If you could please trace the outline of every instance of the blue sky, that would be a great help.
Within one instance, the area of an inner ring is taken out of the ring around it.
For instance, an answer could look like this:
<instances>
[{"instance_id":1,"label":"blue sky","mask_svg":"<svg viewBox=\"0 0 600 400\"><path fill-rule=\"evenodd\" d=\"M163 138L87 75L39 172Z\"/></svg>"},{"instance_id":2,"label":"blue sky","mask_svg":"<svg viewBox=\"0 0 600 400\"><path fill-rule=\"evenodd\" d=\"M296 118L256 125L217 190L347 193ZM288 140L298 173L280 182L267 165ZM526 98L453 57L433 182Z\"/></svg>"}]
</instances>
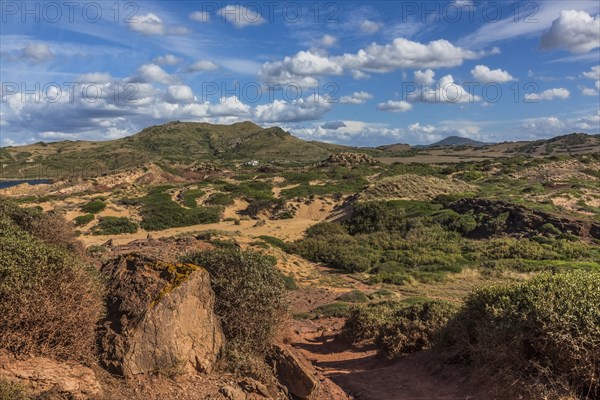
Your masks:
<instances>
[{"instance_id":1,"label":"blue sky","mask_svg":"<svg viewBox=\"0 0 600 400\"><path fill-rule=\"evenodd\" d=\"M5 146L44 141L88 139L109 140L133 134L147 126L174 120L224 123L251 120L262 126L278 125L302 138L356 145L379 145L389 143L429 143L453 134L486 141L527 140L574 132L600 133L600 4L596 1L486 1L464 0L432 1L306 2L284 1L245 2L173 1L17 2L2 0L0 4L1 144Z\"/></svg>"}]
</instances>

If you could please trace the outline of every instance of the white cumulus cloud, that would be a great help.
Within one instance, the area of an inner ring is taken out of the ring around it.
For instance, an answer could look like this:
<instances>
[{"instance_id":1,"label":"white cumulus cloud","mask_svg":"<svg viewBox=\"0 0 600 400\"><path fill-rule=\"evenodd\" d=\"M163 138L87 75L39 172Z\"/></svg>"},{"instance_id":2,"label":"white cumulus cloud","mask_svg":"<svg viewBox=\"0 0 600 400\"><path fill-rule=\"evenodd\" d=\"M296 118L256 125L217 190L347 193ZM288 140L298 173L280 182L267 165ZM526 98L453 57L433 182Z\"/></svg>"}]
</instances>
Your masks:
<instances>
[{"instance_id":1,"label":"white cumulus cloud","mask_svg":"<svg viewBox=\"0 0 600 400\"><path fill-rule=\"evenodd\" d=\"M372 99L373 95L367 92L361 91L359 92L355 92L351 95L343 96L340 98L339 102L343 104L363 104L368 100Z\"/></svg>"},{"instance_id":2,"label":"white cumulus cloud","mask_svg":"<svg viewBox=\"0 0 600 400\"><path fill-rule=\"evenodd\" d=\"M164 56L160 56L154 59L154 63L161 65L169 65L171 66L179 64L182 60L179 58L171 54L168 54Z\"/></svg>"},{"instance_id":3,"label":"white cumulus cloud","mask_svg":"<svg viewBox=\"0 0 600 400\"><path fill-rule=\"evenodd\" d=\"M431 71L427 71L425 75L420 71L415 71L415 80L423 83L413 91L411 90L407 95L408 102L413 103L421 102L424 103L472 103L481 100L479 97L470 93L454 81L453 75L447 75L443 77L437 82L433 79L435 74ZM422 81L427 81L427 83Z\"/></svg>"},{"instance_id":4,"label":"white cumulus cloud","mask_svg":"<svg viewBox=\"0 0 600 400\"><path fill-rule=\"evenodd\" d=\"M551 89L547 89L540 93L533 93L525 95L525 100L530 101L538 101L547 100L560 99L564 100L570 97L570 93L567 89L563 88L553 88Z\"/></svg>"},{"instance_id":5,"label":"white cumulus cloud","mask_svg":"<svg viewBox=\"0 0 600 400\"><path fill-rule=\"evenodd\" d=\"M290 101L282 100L274 100L272 103L256 106L255 111L255 116L259 121L271 123L278 122L294 122L318 119L332 108L331 102L324 98L316 95L303 99L299 99Z\"/></svg>"},{"instance_id":6,"label":"white cumulus cloud","mask_svg":"<svg viewBox=\"0 0 600 400\"><path fill-rule=\"evenodd\" d=\"M147 81L154 82L158 82L164 84L168 84L173 83L178 80L165 71L159 66L155 64L143 64L138 70L138 75L142 78Z\"/></svg>"},{"instance_id":7,"label":"white cumulus cloud","mask_svg":"<svg viewBox=\"0 0 600 400\"><path fill-rule=\"evenodd\" d=\"M167 89L165 97L165 100L170 103L190 103L196 100L195 99L192 89L186 85L170 85Z\"/></svg>"},{"instance_id":8,"label":"white cumulus cloud","mask_svg":"<svg viewBox=\"0 0 600 400\"><path fill-rule=\"evenodd\" d=\"M384 103L380 103L377 105L377 109L382 111L397 112L404 112L408 111L412 109L412 105L409 103L405 101L398 101L390 100Z\"/></svg>"},{"instance_id":9,"label":"white cumulus cloud","mask_svg":"<svg viewBox=\"0 0 600 400\"><path fill-rule=\"evenodd\" d=\"M490 70L490 68L484 65L477 65L471 70L471 74L473 78L482 83L503 83L516 80L515 78L510 75L507 71L500 69Z\"/></svg>"},{"instance_id":10,"label":"white cumulus cloud","mask_svg":"<svg viewBox=\"0 0 600 400\"><path fill-rule=\"evenodd\" d=\"M547 50L560 48L565 49L573 53L585 53L600 47L600 14L593 17L585 11L567 10L562 10L558 19L554 20L550 29L542 35L541 42L542 48Z\"/></svg>"},{"instance_id":11,"label":"white cumulus cloud","mask_svg":"<svg viewBox=\"0 0 600 400\"><path fill-rule=\"evenodd\" d=\"M22 50L22 57L36 63L47 61L53 58L54 56L50 50L49 46L43 43L31 42L26 45Z\"/></svg>"},{"instance_id":12,"label":"white cumulus cloud","mask_svg":"<svg viewBox=\"0 0 600 400\"><path fill-rule=\"evenodd\" d=\"M360 25L360 30L368 34L373 34L377 32L382 28L382 24L381 23L369 20L364 20Z\"/></svg>"},{"instance_id":13,"label":"white cumulus cloud","mask_svg":"<svg viewBox=\"0 0 600 400\"><path fill-rule=\"evenodd\" d=\"M188 66L185 70L187 72L194 72L209 71L216 70L220 67L214 63L210 61L206 60L200 60Z\"/></svg>"},{"instance_id":14,"label":"white cumulus cloud","mask_svg":"<svg viewBox=\"0 0 600 400\"><path fill-rule=\"evenodd\" d=\"M355 78L365 78L370 73L386 73L402 68L410 68L415 69L460 66L465 60L478 59L489 53L481 51L473 51L457 47L445 40L437 40L425 44L408 40L403 38L396 38L391 43L383 45L373 43L355 53L348 53L338 56L329 56L310 51L301 51L292 56L287 56L283 60L264 63L257 76L264 82L277 82L282 83L315 81L318 77L326 75L341 75L349 72Z\"/></svg>"}]
</instances>

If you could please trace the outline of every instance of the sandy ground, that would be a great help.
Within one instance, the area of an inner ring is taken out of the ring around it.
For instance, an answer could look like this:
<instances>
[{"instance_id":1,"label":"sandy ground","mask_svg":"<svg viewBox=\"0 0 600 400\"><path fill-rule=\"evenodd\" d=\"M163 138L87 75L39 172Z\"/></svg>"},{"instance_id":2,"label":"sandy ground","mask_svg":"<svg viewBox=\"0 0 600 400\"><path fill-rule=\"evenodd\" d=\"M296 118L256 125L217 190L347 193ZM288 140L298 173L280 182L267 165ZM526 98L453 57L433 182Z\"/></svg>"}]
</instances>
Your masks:
<instances>
[{"instance_id":1,"label":"sandy ground","mask_svg":"<svg viewBox=\"0 0 600 400\"><path fill-rule=\"evenodd\" d=\"M103 244L111 238L116 245L127 243L134 240L144 239L150 234L153 238L169 237L187 233L212 230L237 233L252 237L256 237L264 235L273 236L288 241L299 239L307 228L328 218L334 208L333 203L327 204L320 200L316 200L310 204L299 203L296 218L285 220L264 220L260 223L256 220L245 220L240 218L239 211L247 208L247 203L242 200L236 200L234 205L226 208L224 212L223 218L230 218L239 219L239 226L233 221L222 221L218 223L195 225L154 232L149 232L141 229L135 234L96 236L84 235L80 237L86 246ZM126 210L122 216L134 217L130 210ZM75 211L72 215L68 213L67 218L82 214ZM104 217L105 211L99 215Z\"/></svg>"}]
</instances>

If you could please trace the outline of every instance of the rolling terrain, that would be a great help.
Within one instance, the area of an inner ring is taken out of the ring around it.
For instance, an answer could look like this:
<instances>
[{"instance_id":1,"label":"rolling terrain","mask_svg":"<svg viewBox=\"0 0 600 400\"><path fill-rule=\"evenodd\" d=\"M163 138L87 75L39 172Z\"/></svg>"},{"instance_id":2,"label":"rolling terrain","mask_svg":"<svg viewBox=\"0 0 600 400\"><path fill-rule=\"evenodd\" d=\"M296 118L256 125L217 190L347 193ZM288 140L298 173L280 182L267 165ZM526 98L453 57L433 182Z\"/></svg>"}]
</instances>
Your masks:
<instances>
[{"instance_id":1,"label":"rolling terrain","mask_svg":"<svg viewBox=\"0 0 600 400\"><path fill-rule=\"evenodd\" d=\"M17 207L44 215L72 231L88 257L98 265L112 265L115 259L133 254L175 262L195 251L245 252L268 257L285 283L288 319L279 327L295 355L307 360L327 393L315 398L399 399L424 398L432 394L441 398L542 398L535 390L555 387L538 376L511 375L515 360L508 360L500 376L472 363L455 364L429 347L429 307L442 307L432 318L440 322L482 288L492 285L525 285L538 277L566 273L595 274L600 268L600 158L597 136L574 134L543 141L495 144L475 147L461 145L417 148L399 144L367 150L303 141L277 128L263 129L249 122L230 126L172 123L145 129L132 137L106 142L62 142L3 149L6 169L40 165L99 165L86 176L76 174L37 185L22 184L0 190L0 207L8 207L23 224ZM220 372L194 379L180 378L175 386L169 376L141 382L138 395L123 383L107 376L102 384L111 397L135 399L186 396L192 391L222 399L222 387L231 383ZM414 346L403 332L414 327L402 311L419 312ZM56 225L49 232L33 224L24 226L54 240ZM576 336L573 352L590 345ZM533 372L539 363L534 359L527 367ZM574 310L593 310L592 306L581 308L574 302ZM576 386L566 388L569 395L578 391ZM545 303L534 312L554 307ZM266 379L275 394L277 385ZM506 387L519 395L506 395Z\"/></svg>"},{"instance_id":2,"label":"rolling terrain","mask_svg":"<svg viewBox=\"0 0 600 400\"><path fill-rule=\"evenodd\" d=\"M439 163L469 161L515 156L538 157L600 153L600 136L579 133L531 142L511 142L488 144L458 137L450 137L428 146L411 146L404 144L395 144L373 148L355 148L314 141L304 141L277 127L262 128L251 122L244 122L231 125L217 125L176 121L162 125L149 127L134 135L120 139L108 141L65 141L46 143L41 142L24 146L2 148L0 154L3 178L18 179L69 176L91 176L150 163L179 164L191 164L199 162L209 162L227 165L255 160L265 163L286 165L311 163L326 158L329 154L346 151L368 154L388 163L401 162Z\"/></svg>"}]
</instances>

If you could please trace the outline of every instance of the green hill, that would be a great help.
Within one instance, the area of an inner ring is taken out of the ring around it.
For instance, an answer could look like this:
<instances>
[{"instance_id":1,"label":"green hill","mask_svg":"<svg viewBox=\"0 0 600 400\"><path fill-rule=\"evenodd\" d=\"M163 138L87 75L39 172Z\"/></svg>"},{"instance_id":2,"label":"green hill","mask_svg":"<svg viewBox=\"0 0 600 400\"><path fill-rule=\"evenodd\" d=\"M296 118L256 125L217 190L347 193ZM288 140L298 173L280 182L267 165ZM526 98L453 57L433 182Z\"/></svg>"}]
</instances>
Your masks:
<instances>
[{"instance_id":1,"label":"green hill","mask_svg":"<svg viewBox=\"0 0 600 400\"><path fill-rule=\"evenodd\" d=\"M225 162L254 160L280 162L305 161L322 160L333 152L345 150L347 147L317 142L308 142L297 138L278 127L263 128L251 122L245 122L228 125L217 125L175 121L163 125L151 126L134 135L121 139L101 142L81 141L68 141L49 143L38 143L26 146L5 148L6 158L10 160L4 170L4 177L45 175L50 176L56 171L82 170L89 171L91 175L96 172L140 165L149 162L164 161L186 163L201 161Z\"/></svg>"}]
</instances>

